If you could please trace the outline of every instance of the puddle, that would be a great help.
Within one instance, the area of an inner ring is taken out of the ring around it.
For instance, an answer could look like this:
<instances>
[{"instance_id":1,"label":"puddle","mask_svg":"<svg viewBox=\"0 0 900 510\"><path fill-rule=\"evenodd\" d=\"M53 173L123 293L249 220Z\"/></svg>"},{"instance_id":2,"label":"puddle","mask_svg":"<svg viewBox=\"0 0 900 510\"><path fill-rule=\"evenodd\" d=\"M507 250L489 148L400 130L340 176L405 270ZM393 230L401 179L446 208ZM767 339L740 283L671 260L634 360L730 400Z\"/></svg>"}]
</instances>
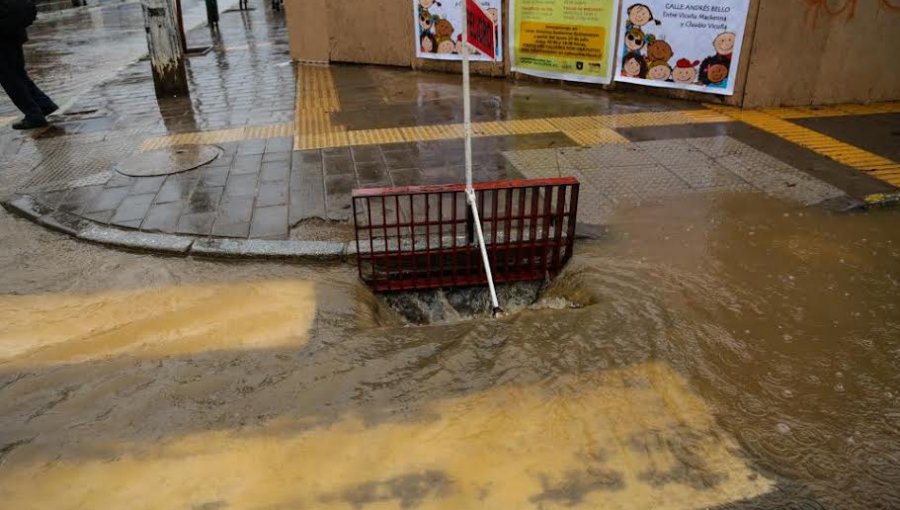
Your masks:
<instances>
[{"instance_id":1,"label":"puddle","mask_svg":"<svg viewBox=\"0 0 900 510\"><path fill-rule=\"evenodd\" d=\"M408 319L362 287L352 267L310 267L294 264L237 264L125 254L69 241L0 215L0 265L7 296L0 298L0 494L10 508L259 508L388 509L489 508L562 509L862 509L899 507L900 307L900 236L896 209L840 216L755 197L672 199L626 211L610 220L610 235L599 242L580 241L569 267L545 288L519 293L521 304L501 319L488 318L484 293L407 298Z\"/></svg>"}]
</instances>

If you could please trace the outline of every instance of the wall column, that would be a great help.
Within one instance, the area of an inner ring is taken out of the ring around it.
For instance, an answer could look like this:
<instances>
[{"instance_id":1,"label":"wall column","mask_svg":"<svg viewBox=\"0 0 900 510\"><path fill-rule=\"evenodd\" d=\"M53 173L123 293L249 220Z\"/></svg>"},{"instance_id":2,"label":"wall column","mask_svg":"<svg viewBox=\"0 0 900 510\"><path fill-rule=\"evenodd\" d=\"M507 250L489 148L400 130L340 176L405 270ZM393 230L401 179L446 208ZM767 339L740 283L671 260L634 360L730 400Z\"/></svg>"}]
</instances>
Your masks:
<instances>
[{"instance_id":1,"label":"wall column","mask_svg":"<svg viewBox=\"0 0 900 510\"><path fill-rule=\"evenodd\" d=\"M306 62L318 62L327 63L330 59L330 36L328 28L328 0L285 0L285 13L290 40L289 44L292 60Z\"/></svg>"}]
</instances>

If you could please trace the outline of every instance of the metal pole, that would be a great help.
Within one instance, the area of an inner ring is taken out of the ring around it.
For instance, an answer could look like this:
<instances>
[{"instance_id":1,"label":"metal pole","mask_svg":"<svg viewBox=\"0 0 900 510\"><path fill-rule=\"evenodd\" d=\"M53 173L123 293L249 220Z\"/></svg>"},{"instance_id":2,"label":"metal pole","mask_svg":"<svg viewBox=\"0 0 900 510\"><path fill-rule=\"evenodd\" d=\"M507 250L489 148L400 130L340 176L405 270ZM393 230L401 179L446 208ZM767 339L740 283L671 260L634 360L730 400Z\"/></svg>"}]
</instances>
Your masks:
<instances>
[{"instance_id":1,"label":"metal pole","mask_svg":"<svg viewBox=\"0 0 900 510\"><path fill-rule=\"evenodd\" d=\"M466 7L466 0L462 0L463 43L462 47L463 67L464 119L466 191L467 200L471 209L483 263L489 288L493 312L495 316L502 311L499 305L483 234L473 185L471 105L470 90L470 71L468 33L468 11Z\"/></svg>"},{"instance_id":2,"label":"metal pole","mask_svg":"<svg viewBox=\"0 0 900 510\"><path fill-rule=\"evenodd\" d=\"M463 52L463 72L464 116L465 159L466 185L466 189L467 193L472 190L472 157L471 134L471 110L470 87L470 67L468 45L468 14L465 0L461 1L463 12L462 18L463 30L463 44L461 45Z\"/></svg>"},{"instance_id":3,"label":"metal pole","mask_svg":"<svg viewBox=\"0 0 900 510\"><path fill-rule=\"evenodd\" d=\"M180 40L173 0L141 0L153 78L157 96L175 96L188 94L188 87L184 61L184 51Z\"/></svg>"},{"instance_id":4,"label":"metal pole","mask_svg":"<svg viewBox=\"0 0 900 510\"><path fill-rule=\"evenodd\" d=\"M217 0L205 0L208 23L208 27L218 28L219 17L218 6Z\"/></svg>"}]
</instances>

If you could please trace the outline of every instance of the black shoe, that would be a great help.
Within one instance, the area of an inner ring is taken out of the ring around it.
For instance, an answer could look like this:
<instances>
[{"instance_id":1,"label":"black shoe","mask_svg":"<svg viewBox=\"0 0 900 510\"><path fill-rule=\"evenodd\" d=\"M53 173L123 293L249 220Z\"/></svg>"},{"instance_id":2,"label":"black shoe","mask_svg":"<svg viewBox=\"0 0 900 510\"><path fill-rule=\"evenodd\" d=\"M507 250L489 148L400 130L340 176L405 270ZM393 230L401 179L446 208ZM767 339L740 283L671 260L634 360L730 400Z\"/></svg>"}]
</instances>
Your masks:
<instances>
[{"instance_id":1,"label":"black shoe","mask_svg":"<svg viewBox=\"0 0 900 510\"><path fill-rule=\"evenodd\" d=\"M12 128L16 130L27 130L41 128L46 127L50 124L45 119L35 120L31 120L26 118L12 125Z\"/></svg>"},{"instance_id":2,"label":"black shoe","mask_svg":"<svg viewBox=\"0 0 900 510\"><path fill-rule=\"evenodd\" d=\"M44 116L48 116L59 110L59 105L58 107L55 103L51 103L51 106L46 108L42 108L42 113Z\"/></svg>"}]
</instances>

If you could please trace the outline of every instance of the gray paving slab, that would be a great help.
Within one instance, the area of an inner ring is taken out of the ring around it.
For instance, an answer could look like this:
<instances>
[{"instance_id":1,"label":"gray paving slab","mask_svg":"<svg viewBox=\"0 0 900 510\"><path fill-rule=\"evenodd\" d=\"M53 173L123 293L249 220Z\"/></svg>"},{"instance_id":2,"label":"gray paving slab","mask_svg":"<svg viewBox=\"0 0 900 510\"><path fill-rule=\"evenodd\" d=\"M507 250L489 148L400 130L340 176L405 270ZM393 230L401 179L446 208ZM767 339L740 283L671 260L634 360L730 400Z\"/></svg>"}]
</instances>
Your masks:
<instances>
[{"instance_id":1,"label":"gray paving slab","mask_svg":"<svg viewBox=\"0 0 900 510\"><path fill-rule=\"evenodd\" d=\"M183 209L183 202L169 202L161 204L155 204L150 207L142 222L141 227L142 230L153 232L173 232L176 228Z\"/></svg>"},{"instance_id":2,"label":"gray paving slab","mask_svg":"<svg viewBox=\"0 0 900 510\"><path fill-rule=\"evenodd\" d=\"M288 231L288 208L285 204L266 207L255 207L250 224L250 231L249 236L252 238L262 238L267 239L274 238L283 239L287 237Z\"/></svg>"},{"instance_id":3,"label":"gray paving slab","mask_svg":"<svg viewBox=\"0 0 900 510\"><path fill-rule=\"evenodd\" d=\"M623 144L609 144L589 148L509 151L503 155L524 176L530 178L551 177L557 169L560 176L573 175L582 181L582 206L579 210L580 217L589 223L603 217L609 206L604 202L626 204L660 196L699 191L726 191L757 190L782 199L808 206L829 201L841 208L839 201L845 194L839 189L791 166L783 161L727 136L702 138L669 139ZM553 158L571 163L570 167L552 166Z\"/></svg>"}]
</instances>

